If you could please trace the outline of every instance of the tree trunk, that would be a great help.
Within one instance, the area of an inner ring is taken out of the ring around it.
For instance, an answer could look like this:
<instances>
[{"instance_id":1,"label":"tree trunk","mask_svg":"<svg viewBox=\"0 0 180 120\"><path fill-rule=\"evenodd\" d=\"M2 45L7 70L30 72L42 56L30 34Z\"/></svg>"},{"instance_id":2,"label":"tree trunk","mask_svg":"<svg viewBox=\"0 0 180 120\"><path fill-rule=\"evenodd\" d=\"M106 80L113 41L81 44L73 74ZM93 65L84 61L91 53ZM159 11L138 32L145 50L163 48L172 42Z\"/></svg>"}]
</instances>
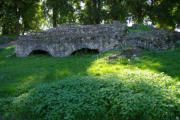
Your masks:
<instances>
[{"instance_id":1,"label":"tree trunk","mask_svg":"<svg viewBox=\"0 0 180 120\"><path fill-rule=\"evenodd\" d=\"M53 8L53 27L57 27L57 18L58 14L57 13L57 9L55 8Z\"/></svg>"},{"instance_id":2,"label":"tree trunk","mask_svg":"<svg viewBox=\"0 0 180 120\"><path fill-rule=\"evenodd\" d=\"M96 14L97 14L95 18L95 24L100 24L101 20L100 21L100 16L101 12L100 14L101 9L101 5L100 0L94 0L94 9L96 10Z\"/></svg>"},{"instance_id":3,"label":"tree trunk","mask_svg":"<svg viewBox=\"0 0 180 120\"><path fill-rule=\"evenodd\" d=\"M16 33L15 31L16 35L19 35L20 33L20 23L19 22L20 18L20 14L18 9L17 8L16 15L17 19L15 27L16 31Z\"/></svg>"},{"instance_id":4,"label":"tree trunk","mask_svg":"<svg viewBox=\"0 0 180 120\"><path fill-rule=\"evenodd\" d=\"M113 21L118 21L119 20L117 14L116 16L112 16Z\"/></svg>"}]
</instances>

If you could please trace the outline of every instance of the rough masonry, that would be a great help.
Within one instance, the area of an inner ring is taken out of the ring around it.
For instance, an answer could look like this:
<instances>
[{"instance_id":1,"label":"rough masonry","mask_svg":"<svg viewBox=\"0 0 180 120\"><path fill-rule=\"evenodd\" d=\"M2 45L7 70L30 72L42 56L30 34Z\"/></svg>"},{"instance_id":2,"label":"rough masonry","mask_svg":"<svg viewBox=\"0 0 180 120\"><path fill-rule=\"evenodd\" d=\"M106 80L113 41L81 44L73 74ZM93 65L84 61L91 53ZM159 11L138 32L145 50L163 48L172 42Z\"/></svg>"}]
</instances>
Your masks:
<instances>
[{"instance_id":1,"label":"rough masonry","mask_svg":"<svg viewBox=\"0 0 180 120\"><path fill-rule=\"evenodd\" d=\"M104 52L114 48L117 44L118 44L117 39L121 39L122 35L122 30L123 32L126 26L127 25L114 22L114 24L107 24L101 25L103 24L95 25L85 25L69 24L58 26L60 27L50 29L46 31L43 31L39 33L31 34L23 36L20 36L18 40L17 41L16 48L15 52L18 57L25 57L29 55L32 51L37 50L41 50L46 51L50 54L55 57L60 57L67 56L76 51L83 48L94 49L99 51L100 52Z\"/></svg>"},{"instance_id":2,"label":"rough masonry","mask_svg":"<svg viewBox=\"0 0 180 120\"><path fill-rule=\"evenodd\" d=\"M38 33L30 34L24 36L20 36L17 41L16 43L16 47L15 52L18 57L25 57L29 55L32 51L38 50L42 50L47 52L51 55L55 57L62 57L67 56L78 50L85 48L96 50L100 52L104 52L118 47L125 46L131 46L144 48L149 49L167 49L171 47L172 47L172 42L168 40L172 37L170 36L164 35L167 33L162 32L158 32L158 30L154 30L149 32L142 33L144 32L132 33L127 33L126 28L126 24L122 24L119 22L115 21L111 24L88 25L67 24L63 25L62 25L56 28L54 28L44 31Z\"/></svg>"}]
</instances>

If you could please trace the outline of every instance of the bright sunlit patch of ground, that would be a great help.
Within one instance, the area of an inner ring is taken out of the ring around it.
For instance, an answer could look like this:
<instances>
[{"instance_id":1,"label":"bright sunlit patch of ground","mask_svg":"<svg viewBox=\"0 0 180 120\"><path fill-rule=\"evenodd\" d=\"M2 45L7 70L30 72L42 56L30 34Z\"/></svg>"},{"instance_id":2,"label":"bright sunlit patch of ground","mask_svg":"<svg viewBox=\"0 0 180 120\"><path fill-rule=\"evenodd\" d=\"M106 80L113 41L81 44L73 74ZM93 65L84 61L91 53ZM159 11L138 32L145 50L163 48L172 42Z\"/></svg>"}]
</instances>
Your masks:
<instances>
[{"instance_id":1,"label":"bright sunlit patch of ground","mask_svg":"<svg viewBox=\"0 0 180 120\"><path fill-rule=\"evenodd\" d=\"M141 75L148 74L152 74L156 72L153 71L148 69L144 69L144 70L139 68L136 66L132 66L130 62L132 61L125 60L127 61L125 65L124 63L126 62L119 60L121 61L116 60L112 63L107 60L103 58L102 58L100 59L99 59L93 62L92 64L87 70L88 73L96 75L105 75L111 73L115 75L136 74L143 74ZM155 63L155 65L160 65L159 63Z\"/></svg>"}]
</instances>

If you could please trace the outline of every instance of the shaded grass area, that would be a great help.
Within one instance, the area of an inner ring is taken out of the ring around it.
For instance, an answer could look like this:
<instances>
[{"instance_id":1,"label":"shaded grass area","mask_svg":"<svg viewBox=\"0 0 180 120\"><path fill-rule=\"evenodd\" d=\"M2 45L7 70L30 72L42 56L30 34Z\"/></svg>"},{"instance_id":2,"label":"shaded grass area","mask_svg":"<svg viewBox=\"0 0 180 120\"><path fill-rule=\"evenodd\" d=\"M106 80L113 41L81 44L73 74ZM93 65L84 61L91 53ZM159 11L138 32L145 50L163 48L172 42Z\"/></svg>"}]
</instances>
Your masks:
<instances>
[{"instance_id":1,"label":"shaded grass area","mask_svg":"<svg viewBox=\"0 0 180 120\"><path fill-rule=\"evenodd\" d=\"M6 49L1 49L0 54L1 57L0 62L0 75L1 73L0 80L1 81L0 88L0 96L16 96L24 92L25 92L31 88L35 87L37 85L44 83L57 81L69 76L78 75L85 75L87 74L86 69L90 66L91 62L95 60L99 56L91 54L85 55L77 55L61 58L56 58L52 57L49 55L39 54L35 54L30 56L26 58L18 58L14 55L8 58L6 56L12 53L14 49L13 47L10 47Z\"/></svg>"},{"instance_id":2,"label":"shaded grass area","mask_svg":"<svg viewBox=\"0 0 180 120\"><path fill-rule=\"evenodd\" d=\"M48 55L34 54L26 58L18 58L14 55L10 56L14 51L14 47L9 47L5 49L0 49L0 97L17 96L27 92L31 89L41 84L53 82L61 80L67 77L76 76L82 76L91 75L99 77L111 73L111 74L122 75L125 73L141 74L146 76L146 74L153 73L159 73L163 72L167 75L172 77L176 83L180 81L180 50L171 50L159 52L147 51L143 51L141 58L137 59L133 59L129 60L125 58L120 58L116 60L111 61L104 59L107 55L108 56L118 51L112 51L102 54L77 54L62 58L55 58Z\"/></svg>"}]
</instances>

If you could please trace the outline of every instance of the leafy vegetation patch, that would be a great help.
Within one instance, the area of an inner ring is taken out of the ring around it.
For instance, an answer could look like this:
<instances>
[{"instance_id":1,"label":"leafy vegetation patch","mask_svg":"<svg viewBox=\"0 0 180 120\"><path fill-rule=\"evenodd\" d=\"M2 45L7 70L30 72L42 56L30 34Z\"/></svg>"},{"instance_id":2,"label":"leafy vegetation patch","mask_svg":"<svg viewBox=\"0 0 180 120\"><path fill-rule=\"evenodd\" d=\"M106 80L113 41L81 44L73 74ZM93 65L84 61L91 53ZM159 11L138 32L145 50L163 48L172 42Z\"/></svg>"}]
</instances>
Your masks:
<instances>
[{"instance_id":1,"label":"leafy vegetation patch","mask_svg":"<svg viewBox=\"0 0 180 120\"><path fill-rule=\"evenodd\" d=\"M90 76L84 77L80 77L80 76L68 78L55 83L47 84L43 84L27 93L13 99L9 105L2 108L8 107L5 109L9 110L9 114L17 117L15 118L23 119L46 120L72 120L70 119L79 120L85 119L92 120L107 120L111 119L118 120L129 120L136 119L145 120L173 119L175 120L180 111L178 111L180 108L180 104L178 104L177 94L176 87L172 85L173 79L162 74L151 74L143 75L131 73L132 74L126 73L125 77L121 75L116 77L113 75L103 76L103 78L95 78Z\"/></svg>"}]
</instances>

